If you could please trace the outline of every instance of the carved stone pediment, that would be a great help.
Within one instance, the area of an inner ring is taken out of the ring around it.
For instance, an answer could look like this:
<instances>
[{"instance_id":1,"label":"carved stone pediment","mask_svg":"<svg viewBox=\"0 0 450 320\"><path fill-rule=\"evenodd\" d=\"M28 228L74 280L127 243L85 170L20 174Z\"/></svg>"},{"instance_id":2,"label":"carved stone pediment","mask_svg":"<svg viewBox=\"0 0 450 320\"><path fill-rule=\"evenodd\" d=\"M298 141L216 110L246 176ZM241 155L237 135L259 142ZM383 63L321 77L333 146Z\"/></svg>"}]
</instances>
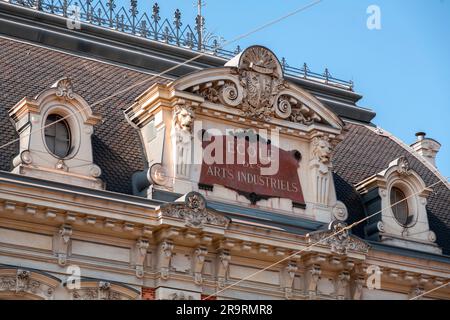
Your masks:
<instances>
[{"instance_id":1,"label":"carved stone pediment","mask_svg":"<svg viewBox=\"0 0 450 320\"><path fill-rule=\"evenodd\" d=\"M202 228L206 225L210 225L223 228L227 227L230 221L230 219L215 211L207 208L205 198L200 194L196 192L190 192L173 203L163 205L160 209L162 216L170 217L183 220L186 226L194 228Z\"/></svg>"},{"instance_id":2,"label":"carved stone pediment","mask_svg":"<svg viewBox=\"0 0 450 320\"><path fill-rule=\"evenodd\" d=\"M173 86L177 90L190 92L202 97L209 102L239 109L241 116L254 120L268 121L272 118L276 118L305 125L311 125L317 123L339 127L342 127L342 123L337 116L330 111L312 96L283 78L282 66L276 56L267 48L260 46L251 46L225 64L224 68L206 70L189 76L180 79L174 82Z\"/></svg>"},{"instance_id":3,"label":"carved stone pediment","mask_svg":"<svg viewBox=\"0 0 450 320\"><path fill-rule=\"evenodd\" d=\"M367 254L370 247L367 243L360 239L356 237L349 234L348 230L343 230L347 226L345 223L337 221L333 221L329 226L328 230L324 231L318 231L307 234L309 245L314 243L320 246L329 246L331 251L336 254L345 255L352 251L358 253Z\"/></svg>"}]
</instances>

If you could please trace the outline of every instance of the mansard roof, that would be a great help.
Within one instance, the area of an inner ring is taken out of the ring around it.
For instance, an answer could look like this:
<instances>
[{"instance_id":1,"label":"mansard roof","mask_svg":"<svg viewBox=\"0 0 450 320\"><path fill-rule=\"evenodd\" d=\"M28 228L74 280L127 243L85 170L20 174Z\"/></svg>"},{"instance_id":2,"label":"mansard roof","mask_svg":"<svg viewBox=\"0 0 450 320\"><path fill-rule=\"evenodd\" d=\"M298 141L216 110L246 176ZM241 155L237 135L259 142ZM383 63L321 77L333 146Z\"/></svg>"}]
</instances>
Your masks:
<instances>
[{"instance_id":1,"label":"mansard roof","mask_svg":"<svg viewBox=\"0 0 450 320\"><path fill-rule=\"evenodd\" d=\"M126 121L123 110L133 103L134 99L153 83L167 83L172 80L162 77L158 77L100 104L92 104L134 83L153 77L149 73L61 52L51 49L1 37L0 38L0 55L2 59L0 74L0 146L18 137L7 111L24 97L32 97L50 86L57 80L63 77L71 77L75 90L92 106L93 112L101 114L103 122L96 125L93 139L94 161L102 168L102 178L106 183L107 190L131 195L131 177L134 172L143 170L146 162L138 132ZM417 172L428 185L436 181L437 177L430 167L418 160L407 147L398 143L395 138L385 134L380 134L369 128L367 123L346 121L347 136L336 148L334 156L335 182L338 198L348 206L350 221L355 221L364 216L364 207L354 185L368 177L385 169L391 161L401 156L407 157L413 170ZM431 229L436 233L438 245L443 248L444 254L450 254L450 189L442 183L433 188L434 192L430 195L427 207ZM0 150L0 170L10 171L13 157L18 154L18 142ZM355 230L362 234L362 227Z\"/></svg>"}]
</instances>

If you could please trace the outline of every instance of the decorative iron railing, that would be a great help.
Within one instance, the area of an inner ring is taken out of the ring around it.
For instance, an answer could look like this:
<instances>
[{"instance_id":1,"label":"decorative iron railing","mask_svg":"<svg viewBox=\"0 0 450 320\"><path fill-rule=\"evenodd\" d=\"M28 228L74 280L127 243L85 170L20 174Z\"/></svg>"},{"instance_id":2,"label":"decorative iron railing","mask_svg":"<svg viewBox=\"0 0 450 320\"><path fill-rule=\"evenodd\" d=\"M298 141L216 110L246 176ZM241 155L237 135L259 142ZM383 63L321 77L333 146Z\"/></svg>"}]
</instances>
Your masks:
<instances>
[{"instance_id":1,"label":"decorative iron railing","mask_svg":"<svg viewBox=\"0 0 450 320\"><path fill-rule=\"evenodd\" d=\"M184 25L181 20L181 13L179 9L175 10L172 22L168 18L161 20L159 4L155 3L152 7L151 13L144 12L140 14L137 0L130 0L129 8L122 6L117 7L116 0L0 0L9 4L21 6L70 19L78 19L82 22L127 33L132 35L166 43L172 45L226 58L232 58L242 50L238 45L234 51L223 49L224 39L204 31L205 18L197 15L194 28L190 24ZM327 68L323 74L310 71L306 63L300 68L293 67L287 64L286 60L282 57L281 62L285 74L293 77L306 79L327 84L349 90L353 90L353 82L339 79L332 77Z\"/></svg>"}]
</instances>

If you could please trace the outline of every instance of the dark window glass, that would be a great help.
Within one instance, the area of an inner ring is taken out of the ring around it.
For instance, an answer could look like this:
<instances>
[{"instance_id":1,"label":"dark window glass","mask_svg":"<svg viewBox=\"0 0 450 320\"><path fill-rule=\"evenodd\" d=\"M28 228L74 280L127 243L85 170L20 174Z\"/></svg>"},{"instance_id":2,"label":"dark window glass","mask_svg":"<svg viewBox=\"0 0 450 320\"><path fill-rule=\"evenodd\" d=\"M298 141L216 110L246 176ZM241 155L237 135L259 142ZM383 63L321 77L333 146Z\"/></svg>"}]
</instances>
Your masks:
<instances>
[{"instance_id":1,"label":"dark window glass","mask_svg":"<svg viewBox=\"0 0 450 320\"><path fill-rule=\"evenodd\" d=\"M392 207L393 214L396 219L401 225L406 226L410 223L409 218L409 214L408 205L405 194L399 188L393 187L391 190L390 196L390 200Z\"/></svg>"},{"instance_id":2,"label":"dark window glass","mask_svg":"<svg viewBox=\"0 0 450 320\"><path fill-rule=\"evenodd\" d=\"M70 143L71 145L70 136L70 132L68 124L65 120L59 120L63 118L62 116L54 114L52 114L47 117L46 121L45 136L45 140L48 148L52 153L58 157L63 158L67 156L70 150Z\"/></svg>"}]
</instances>

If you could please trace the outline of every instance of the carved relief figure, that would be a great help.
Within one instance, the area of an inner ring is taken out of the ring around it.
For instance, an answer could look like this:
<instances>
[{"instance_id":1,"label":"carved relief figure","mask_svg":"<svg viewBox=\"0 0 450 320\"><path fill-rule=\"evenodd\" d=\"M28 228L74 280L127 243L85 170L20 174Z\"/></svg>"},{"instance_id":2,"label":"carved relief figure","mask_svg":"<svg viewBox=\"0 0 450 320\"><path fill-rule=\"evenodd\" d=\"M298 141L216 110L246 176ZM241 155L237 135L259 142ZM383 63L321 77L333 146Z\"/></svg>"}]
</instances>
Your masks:
<instances>
[{"instance_id":1,"label":"carved relief figure","mask_svg":"<svg viewBox=\"0 0 450 320\"><path fill-rule=\"evenodd\" d=\"M192 134L192 129L194 118L194 112L191 107L187 106L177 106L174 112L172 134L174 140L173 142L175 146L175 168L177 176L189 177L189 166L191 162Z\"/></svg>"}]
</instances>

